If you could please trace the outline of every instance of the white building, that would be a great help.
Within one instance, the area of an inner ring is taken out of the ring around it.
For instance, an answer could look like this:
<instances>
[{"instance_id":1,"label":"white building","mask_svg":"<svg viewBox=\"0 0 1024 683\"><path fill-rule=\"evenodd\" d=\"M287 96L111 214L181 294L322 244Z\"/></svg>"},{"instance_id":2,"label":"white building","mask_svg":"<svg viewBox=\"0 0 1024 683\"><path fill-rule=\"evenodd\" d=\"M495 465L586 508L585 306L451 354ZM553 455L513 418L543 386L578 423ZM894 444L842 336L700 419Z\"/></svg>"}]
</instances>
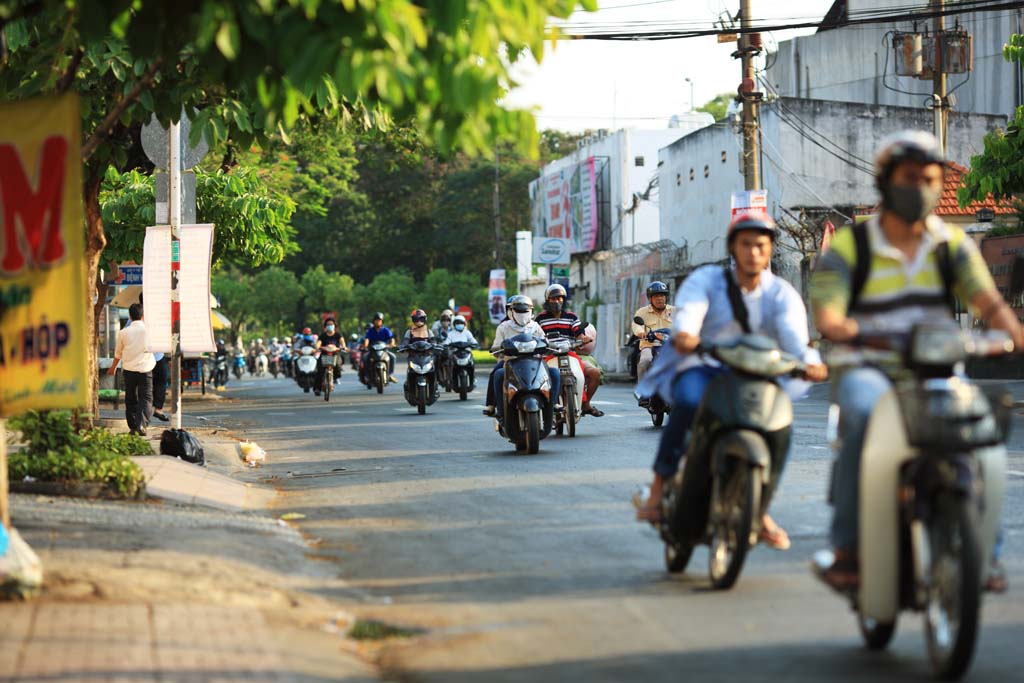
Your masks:
<instances>
[{"instance_id":1,"label":"white building","mask_svg":"<svg viewBox=\"0 0 1024 683\"><path fill-rule=\"evenodd\" d=\"M927 4L921 0L836 0L817 33L780 42L777 54L769 56L766 79L771 91L786 97L895 105L919 108L932 92L932 82L894 75L895 58L891 38L892 30L911 31L914 27L908 20L828 28L829 24L865 16L865 11L919 11ZM976 12L946 16L947 31L958 24L973 36L973 71L968 78L962 75L949 75L949 90L955 89L956 111L1007 115L1024 103L1024 66L1004 61L1002 50L1011 33L1024 33L1024 9ZM918 22L917 31L932 30L931 19ZM948 0L945 5L952 8L958 3Z\"/></svg>"}]
</instances>

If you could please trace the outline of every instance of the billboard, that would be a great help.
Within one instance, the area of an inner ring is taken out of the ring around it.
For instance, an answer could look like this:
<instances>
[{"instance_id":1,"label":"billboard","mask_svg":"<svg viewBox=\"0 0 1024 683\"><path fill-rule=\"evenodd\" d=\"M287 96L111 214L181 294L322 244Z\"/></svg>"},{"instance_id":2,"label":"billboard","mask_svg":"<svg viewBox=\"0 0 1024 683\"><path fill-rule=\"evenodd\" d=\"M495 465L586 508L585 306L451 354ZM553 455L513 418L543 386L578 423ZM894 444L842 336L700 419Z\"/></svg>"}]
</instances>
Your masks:
<instances>
[{"instance_id":1,"label":"billboard","mask_svg":"<svg viewBox=\"0 0 1024 683\"><path fill-rule=\"evenodd\" d=\"M534 234L539 237L559 238L569 240L572 254L595 250L598 234L597 175L595 158L591 156L579 163L567 166L541 178L534 194Z\"/></svg>"},{"instance_id":2,"label":"billboard","mask_svg":"<svg viewBox=\"0 0 1024 683\"><path fill-rule=\"evenodd\" d=\"M505 308L507 291L506 288L506 274L504 269L495 269L490 271L489 282L489 293L488 297L489 315L491 322L496 325L501 323L505 318Z\"/></svg>"},{"instance_id":3,"label":"billboard","mask_svg":"<svg viewBox=\"0 0 1024 683\"><path fill-rule=\"evenodd\" d=\"M32 409L76 408L88 403L88 364L87 357L85 248L81 200L82 187L80 150L81 142L79 101L73 95L0 105L0 280L0 416L8 416Z\"/></svg>"}]
</instances>

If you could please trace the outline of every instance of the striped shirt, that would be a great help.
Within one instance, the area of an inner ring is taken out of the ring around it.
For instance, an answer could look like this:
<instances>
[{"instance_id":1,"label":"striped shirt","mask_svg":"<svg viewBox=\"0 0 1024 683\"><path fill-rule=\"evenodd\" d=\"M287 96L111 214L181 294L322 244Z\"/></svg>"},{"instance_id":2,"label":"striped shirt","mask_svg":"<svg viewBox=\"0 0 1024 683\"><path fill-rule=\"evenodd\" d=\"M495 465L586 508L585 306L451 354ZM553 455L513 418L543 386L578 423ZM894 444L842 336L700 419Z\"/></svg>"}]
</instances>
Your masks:
<instances>
[{"instance_id":1,"label":"striped shirt","mask_svg":"<svg viewBox=\"0 0 1024 683\"><path fill-rule=\"evenodd\" d=\"M545 311L536 316L535 320L540 325L544 332L546 337L554 337L558 336L567 337L576 337L582 335L585 331L580 325L580 321L577 315L569 311L564 310L557 316Z\"/></svg>"},{"instance_id":2,"label":"striped shirt","mask_svg":"<svg viewBox=\"0 0 1024 683\"><path fill-rule=\"evenodd\" d=\"M814 310L829 309L854 318L862 331L906 332L919 322L950 317L945 300L943 283L935 252L937 244L947 242L955 276L953 292L961 301L968 303L979 293L996 288L975 242L959 227L949 225L933 215L926 220L926 229L916 254L911 257L891 245L881 228L878 218L873 218L866 223L871 259L869 273L854 311L848 311L853 275L857 260L854 233L849 227L841 228L833 237L829 251L821 258L811 280L811 303Z\"/></svg>"}]
</instances>

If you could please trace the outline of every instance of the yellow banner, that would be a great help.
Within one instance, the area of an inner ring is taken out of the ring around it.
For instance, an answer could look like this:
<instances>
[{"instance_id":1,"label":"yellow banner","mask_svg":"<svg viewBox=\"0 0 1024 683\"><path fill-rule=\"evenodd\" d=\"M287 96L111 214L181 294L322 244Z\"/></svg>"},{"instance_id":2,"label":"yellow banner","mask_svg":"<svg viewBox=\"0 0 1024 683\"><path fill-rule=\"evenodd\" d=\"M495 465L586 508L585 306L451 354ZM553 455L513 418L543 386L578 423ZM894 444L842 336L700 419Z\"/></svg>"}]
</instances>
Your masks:
<instances>
[{"instance_id":1,"label":"yellow banner","mask_svg":"<svg viewBox=\"0 0 1024 683\"><path fill-rule=\"evenodd\" d=\"M72 408L86 405L88 396L84 233L81 206L80 112L77 96L67 96L0 105L0 416L6 417L31 409Z\"/></svg>"}]
</instances>

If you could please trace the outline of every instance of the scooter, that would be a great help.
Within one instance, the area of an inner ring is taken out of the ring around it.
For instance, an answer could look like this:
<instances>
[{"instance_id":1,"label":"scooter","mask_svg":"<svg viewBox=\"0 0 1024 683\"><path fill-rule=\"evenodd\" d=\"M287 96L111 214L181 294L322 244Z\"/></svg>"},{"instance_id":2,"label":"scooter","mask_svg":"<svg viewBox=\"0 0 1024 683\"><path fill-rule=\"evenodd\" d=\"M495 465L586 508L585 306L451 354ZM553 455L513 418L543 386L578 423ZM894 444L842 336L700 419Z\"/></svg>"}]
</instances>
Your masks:
<instances>
[{"instance_id":1,"label":"scooter","mask_svg":"<svg viewBox=\"0 0 1024 683\"><path fill-rule=\"evenodd\" d=\"M286 346L281 357L280 365L281 371L286 377L291 378L294 376L294 361L291 346Z\"/></svg>"},{"instance_id":2,"label":"scooter","mask_svg":"<svg viewBox=\"0 0 1024 683\"><path fill-rule=\"evenodd\" d=\"M697 351L711 356L732 370L716 376L708 385L692 426L683 468L664 486L660 532L665 545L665 564L669 573L683 572L697 544L709 545L709 576L715 589L729 589L737 580L750 547L757 543L762 517L767 511L785 462L791 436L793 416L792 402L779 383L778 377L802 375L807 367L797 358L780 350L774 339L748 333L731 343L702 346Z\"/></svg>"},{"instance_id":3,"label":"scooter","mask_svg":"<svg viewBox=\"0 0 1024 683\"><path fill-rule=\"evenodd\" d=\"M234 352L233 372L236 378L240 380L242 377L246 369L246 355L240 350Z\"/></svg>"},{"instance_id":4,"label":"scooter","mask_svg":"<svg viewBox=\"0 0 1024 683\"><path fill-rule=\"evenodd\" d=\"M256 371L256 376L261 377L267 374L269 363L267 353L261 352L256 355L255 363Z\"/></svg>"},{"instance_id":5,"label":"scooter","mask_svg":"<svg viewBox=\"0 0 1024 683\"><path fill-rule=\"evenodd\" d=\"M340 362L340 348L334 344L329 344L320 348L319 362L323 368L323 377L320 389L325 401L329 401L337 377L340 377L342 365Z\"/></svg>"},{"instance_id":6,"label":"scooter","mask_svg":"<svg viewBox=\"0 0 1024 683\"><path fill-rule=\"evenodd\" d=\"M364 360L367 388L377 388L377 393L381 394L389 382L389 356L387 351L388 345L384 342L372 342Z\"/></svg>"},{"instance_id":7,"label":"scooter","mask_svg":"<svg viewBox=\"0 0 1024 683\"><path fill-rule=\"evenodd\" d=\"M282 365L282 355L279 353L271 353L269 360L269 371L276 380L279 374L283 372Z\"/></svg>"},{"instance_id":8,"label":"scooter","mask_svg":"<svg viewBox=\"0 0 1024 683\"><path fill-rule=\"evenodd\" d=\"M227 355L214 356L210 361L213 367L212 378L215 387L221 387L226 386L229 376Z\"/></svg>"},{"instance_id":9,"label":"scooter","mask_svg":"<svg viewBox=\"0 0 1024 683\"><path fill-rule=\"evenodd\" d=\"M315 386L318 362L318 360L315 354L315 349L311 346L303 346L300 351L296 363L296 373L295 378L298 386L302 388L305 393L309 393Z\"/></svg>"},{"instance_id":10,"label":"scooter","mask_svg":"<svg viewBox=\"0 0 1024 683\"><path fill-rule=\"evenodd\" d=\"M517 450L535 454L539 451L540 441L552 432L555 397L550 396L551 384L545 359L550 351L547 340L527 334L520 334L505 340L500 349L504 359L504 380L499 400L503 401L503 417L498 423L500 434L515 444Z\"/></svg>"},{"instance_id":11,"label":"scooter","mask_svg":"<svg viewBox=\"0 0 1024 683\"><path fill-rule=\"evenodd\" d=\"M405 397L408 403L417 408L418 414L422 415L426 413L426 408L435 403L438 397L437 364L435 353L440 347L426 340L417 340L397 350L408 354L408 371L404 388Z\"/></svg>"},{"instance_id":12,"label":"scooter","mask_svg":"<svg viewBox=\"0 0 1024 683\"><path fill-rule=\"evenodd\" d=\"M671 406L667 404L660 395L656 394L648 398L640 399L639 405L647 409L651 417L653 425L660 428L663 424L665 417L671 410ZM644 326L646 340L651 343L652 357L656 359L665 341L671 338L672 330L667 328L661 328L655 329L648 327L642 317L636 316L633 323Z\"/></svg>"},{"instance_id":13,"label":"scooter","mask_svg":"<svg viewBox=\"0 0 1024 683\"><path fill-rule=\"evenodd\" d=\"M1013 401L1003 388L985 392L962 372L968 357L1001 355L1013 351L1012 342L1002 333L971 334L951 322L918 324L909 334L864 334L859 340L867 356L885 349L890 360L902 364L913 376L897 383L877 403L870 416L861 457L859 504L859 589L845 594L857 616L860 631L868 649L881 650L891 641L901 609L923 612L926 645L934 673L944 679L958 679L969 669L980 624L981 593L996 542L1005 488L1007 455L1005 447ZM817 554L812 569L821 576L835 559L829 551ZM838 407L832 407L829 419L829 437L840 437Z\"/></svg>"},{"instance_id":14,"label":"scooter","mask_svg":"<svg viewBox=\"0 0 1024 683\"><path fill-rule=\"evenodd\" d=\"M451 373L450 372L452 390L458 393L461 401L467 400L468 393L472 392L475 388L475 361L471 350L479 346L468 342L453 342L448 344Z\"/></svg>"},{"instance_id":15,"label":"scooter","mask_svg":"<svg viewBox=\"0 0 1024 683\"><path fill-rule=\"evenodd\" d=\"M563 410L554 414L554 430L559 437L565 433L571 438L575 437L577 425L583 416L582 406L586 399L585 377L581 358L573 351L581 345L578 340L566 337L552 337L547 339L550 349L546 362L549 367L557 368L561 375L560 395L558 401ZM581 326L586 327L584 322Z\"/></svg>"}]
</instances>

